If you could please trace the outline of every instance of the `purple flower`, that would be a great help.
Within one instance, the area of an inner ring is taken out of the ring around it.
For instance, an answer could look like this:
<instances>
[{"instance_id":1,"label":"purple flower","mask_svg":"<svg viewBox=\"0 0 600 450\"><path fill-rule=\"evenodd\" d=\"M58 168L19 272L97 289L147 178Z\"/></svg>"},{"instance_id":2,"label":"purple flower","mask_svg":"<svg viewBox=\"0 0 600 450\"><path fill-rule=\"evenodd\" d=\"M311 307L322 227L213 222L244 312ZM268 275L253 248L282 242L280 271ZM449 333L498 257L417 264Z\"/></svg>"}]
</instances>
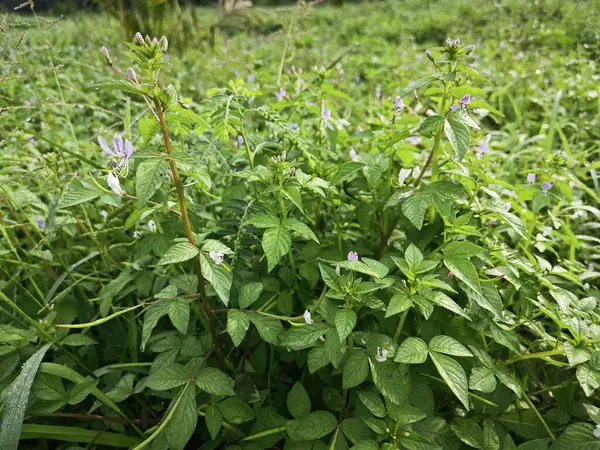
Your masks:
<instances>
[{"instance_id":1,"label":"purple flower","mask_svg":"<svg viewBox=\"0 0 600 450\"><path fill-rule=\"evenodd\" d=\"M528 173L527 178L527 182L530 184L534 184L536 180L536 177L535 173Z\"/></svg>"},{"instance_id":2,"label":"purple flower","mask_svg":"<svg viewBox=\"0 0 600 450\"><path fill-rule=\"evenodd\" d=\"M255 76L251 74L247 76L247 82L249 83L253 83L255 80Z\"/></svg>"},{"instance_id":3,"label":"purple flower","mask_svg":"<svg viewBox=\"0 0 600 450\"><path fill-rule=\"evenodd\" d=\"M123 141L123 139L120 134L114 134L113 145L113 149L110 148L105 140L100 136L98 136L98 142L106 154L110 156L114 157L118 159L118 168L122 170L128 168L128 162L134 151L132 143L128 140Z\"/></svg>"},{"instance_id":4,"label":"purple flower","mask_svg":"<svg viewBox=\"0 0 600 450\"><path fill-rule=\"evenodd\" d=\"M326 121L330 119L331 117L331 111L326 107L325 102L322 103L321 118Z\"/></svg>"},{"instance_id":5,"label":"purple flower","mask_svg":"<svg viewBox=\"0 0 600 450\"><path fill-rule=\"evenodd\" d=\"M280 87L279 91L276 92L275 95L279 101L283 100L284 98L287 94L284 88L282 87Z\"/></svg>"},{"instance_id":6,"label":"purple flower","mask_svg":"<svg viewBox=\"0 0 600 450\"><path fill-rule=\"evenodd\" d=\"M34 137L30 138L28 142L32 145L36 146L38 143L38 142Z\"/></svg>"},{"instance_id":7,"label":"purple flower","mask_svg":"<svg viewBox=\"0 0 600 450\"><path fill-rule=\"evenodd\" d=\"M552 183L546 182L544 182L541 187L543 192L541 193L544 195L548 194L547 193L552 187L553 186Z\"/></svg>"},{"instance_id":8,"label":"purple flower","mask_svg":"<svg viewBox=\"0 0 600 450\"><path fill-rule=\"evenodd\" d=\"M454 276L454 272L451 271L447 273L446 279L447 281L453 278Z\"/></svg>"},{"instance_id":9,"label":"purple flower","mask_svg":"<svg viewBox=\"0 0 600 450\"><path fill-rule=\"evenodd\" d=\"M237 140L238 147L240 147L244 144L244 140L242 136L240 135L238 135Z\"/></svg>"},{"instance_id":10,"label":"purple flower","mask_svg":"<svg viewBox=\"0 0 600 450\"><path fill-rule=\"evenodd\" d=\"M491 139L491 134L487 134L484 138L483 140L479 141L478 145L475 150L477 154L480 158L489 151L489 143Z\"/></svg>"},{"instance_id":11,"label":"purple flower","mask_svg":"<svg viewBox=\"0 0 600 450\"><path fill-rule=\"evenodd\" d=\"M466 107L471 101L471 97L469 94L465 94L460 100L460 106L462 107Z\"/></svg>"},{"instance_id":12,"label":"purple flower","mask_svg":"<svg viewBox=\"0 0 600 450\"><path fill-rule=\"evenodd\" d=\"M296 123L292 123L289 125L289 129L292 131L296 131L299 130L299 125Z\"/></svg>"},{"instance_id":13,"label":"purple flower","mask_svg":"<svg viewBox=\"0 0 600 450\"><path fill-rule=\"evenodd\" d=\"M398 114L402 113L405 108L405 105L403 101L401 96L397 96L395 100L395 106L394 111Z\"/></svg>"},{"instance_id":14,"label":"purple flower","mask_svg":"<svg viewBox=\"0 0 600 450\"><path fill-rule=\"evenodd\" d=\"M360 259L359 258L358 254L355 251L351 251L348 253L347 260L352 262L356 262Z\"/></svg>"},{"instance_id":15,"label":"purple flower","mask_svg":"<svg viewBox=\"0 0 600 450\"><path fill-rule=\"evenodd\" d=\"M421 141L421 137L417 136L413 136L406 139L410 144L415 145L415 146L420 144L422 140Z\"/></svg>"},{"instance_id":16,"label":"purple flower","mask_svg":"<svg viewBox=\"0 0 600 450\"><path fill-rule=\"evenodd\" d=\"M40 229L45 228L46 224L44 219L40 217L36 219L36 223Z\"/></svg>"},{"instance_id":17,"label":"purple flower","mask_svg":"<svg viewBox=\"0 0 600 450\"><path fill-rule=\"evenodd\" d=\"M109 51L106 46L102 46L100 51L106 60L108 64L112 64L112 61L110 56Z\"/></svg>"},{"instance_id":18,"label":"purple flower","mask_svg":"<svg viewBox=\"0 0 600 450\"><path fill-rule=\"evenodd\" d=\"M591 262L589 265L588 263L588 270L593 271L594 271L594 266Z\"/></svg>"},{"instance_id":19,"label":"purple flower","mask_svg":"<svg viewBox=\"0 0 600 450\"><path fill-rule=\"evenodd\" d=\"M349 152L349 156L350 158L353 162L357 162L358 158L358 155L356 151L352 148L351 148Z\"/></svg>"}]
</instances>

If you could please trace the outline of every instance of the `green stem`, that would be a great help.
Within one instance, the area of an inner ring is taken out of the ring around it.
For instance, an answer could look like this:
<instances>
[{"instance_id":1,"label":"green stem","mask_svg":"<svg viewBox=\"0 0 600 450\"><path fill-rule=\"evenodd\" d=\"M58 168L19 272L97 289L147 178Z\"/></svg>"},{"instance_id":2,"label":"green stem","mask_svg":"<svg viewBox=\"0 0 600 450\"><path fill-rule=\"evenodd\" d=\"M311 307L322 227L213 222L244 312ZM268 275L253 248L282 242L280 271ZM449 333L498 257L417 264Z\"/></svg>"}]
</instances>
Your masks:
<instances>
[{"instance_id":1,"label":"green stem","mask_svg":"<svg viewBox=\"0 0 600 450\"><path fill-rule=\"evenodd\" d=\"M541 359L552 356L563 355L564 353L562 350L556 349L549 351L543 352L531 353L523 355L509 359L504 362L503 367L520 361L532 359Z\"/></svg>"},{"instance_id":2,"label":"green stem","mask_svg":"<svg viewBox=\"0 0 600 450\"><path fill-rule=\"evenodd\" d=\"M540 413L535 406L531 401L527 395L524 395L523 397L525 401L528 405L533 411L548 435L554 442L556 439L546 422Z\"/></svg>"},{"instance_id":3,"label":"green stem","mask_svg":"<svg viewBox=\"0 0 600 450\"><path fill-rule=\"evenodd\" d=\"M289 249L288 256L289 262L292 275L292 279L295 293L298 295L300 294L296 266L292 248ZM282 217L282 221L286 220L287 214L287 209L286 209L283 197L283 183L280 177L279 188L279 203L281 211Z\"/></svg>"},{"instance_id":4,"label":"green stem","mask_svg":"<svg viewBox=\"0 0 600 450\"><path fill-rule=\"evenodd\" d=\"M263 431L250 436L245 437L242 441L248 441L258 439L267 436L284 432L287 429L284 425L283 427L279 427Z\"/></svg>"},{"instance_id":5,"label":"green stem","mask_svg":"<svg viewBox=\"0 0 600 450\"><path fill-rule=\"evenodd\" d=\"M394 342L397 342L399 338L402 331L405 320L410 309L406 309L401 315L399 319L399 321L393 337Z\"/></svg>"}]
</instances>

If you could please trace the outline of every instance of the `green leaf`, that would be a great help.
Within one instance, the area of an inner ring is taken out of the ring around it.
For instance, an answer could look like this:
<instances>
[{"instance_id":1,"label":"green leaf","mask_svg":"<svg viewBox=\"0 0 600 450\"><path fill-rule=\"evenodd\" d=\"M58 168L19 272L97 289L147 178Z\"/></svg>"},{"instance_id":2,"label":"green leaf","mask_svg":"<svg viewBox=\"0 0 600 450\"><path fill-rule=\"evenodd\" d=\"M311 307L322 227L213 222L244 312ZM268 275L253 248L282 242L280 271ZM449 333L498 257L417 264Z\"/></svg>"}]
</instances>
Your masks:
<instances>
[{"instance_id":1,"label":"green leaf","mask_svg":"<svg viewBox=\"0 0 600 450\"><path fill-rule=\"evenodd\" d=\"M262 238L262 247L267 258L268 266L268 272L271 272L281 259L284 256L291 250L291 237L288 231L283 226L279 226L275 228L270 228L265 231Z\"/></svg>"},{"instance_id":2,"label":"green leaf","mask_svg":"<svg viewBox=\"0 0 600 450\"><path fill-rule=\"evenodd\" d=\"M585 362L589 360L591 355L585 348L576 347L568 341L563 343L563 348L567 357L570 366L574 367Z\"/></svg>"},{"instance_id":3,"label":"green leaf","mask_svg":"<svg viewBox=\"0 0 600 450\"><path fill-rule=\"evenodd\" d=\"M364 382L367 378L369 373L369 365L368 358L365 354L354 352L345 362L343 368L342 384L344 389L349 389L357 386Z\"/></svg>"},{"instance_id":4,"label":"green leaf","mask_svg":"<svg viewBox=\"0 0 600 450\"><path fill-rule=\"evenodd\" d=\"M322 345L321 347L315 347L310 350L308 356L307 365L308 363L309 372L312 374L324 367L330 362L325 349Z\"/></svg>"},{"instance_id":5,"label":"green leaf","mask_svg":"<svg viewBox=\"0 0 600 450\"><path fill-rule=\"evenodd\" d=\"M105 193L93 185L87 185L83 186L77 186L74 190L66 191L61 199L59 204L58 209L62 209L77 205L82 203L87 202L99 197Z\"/></svg>"},{"instance_id":6,"label":"green leaf","mask_svg":"<svg viewBox=\"0 0 600 450\"><path fill-rule=\"evenodd\" d=\"M526 439L536 439L546 437L546 431L540 422L534 410L529 409L527 410L512 410L495 417L499 422L518 435Z\"/></svg>"},{"instance_id":7,"label":"green leaf","mask_svg":"<svg viewBox=\"0 0 600 450\"><path fill-rule=\"evenodd\" d=\"M346 181L353 177L353 175L360 171L364 167L360 164L353 162L346 162L339 166L336 172L330 180L329 180L332 185L337 185Z\"/></svg>"},{"instance_id":8,"label":"green leaf","mask_svg":"<svg viewBox=\"0 0 600 450\"><path fill-rule=\"evenodd\" d=\"M67 442L86 443L107 446L110 448L127 448L132 447L141 443L140 439L136 437L124 435L123 433L111 433L104 430L97 431L68 426L62 426L31 424L24 424L22 427L20 438L30 440L41 440L46 439ZM2 441L3 450L10 450L17 447L10 447L8 441Z\"/></svg>"},{"instance_id":9,"label":"green leaf","mask_svg":"<svg viewBox=\"0 0 600 450\"><path fill-rule=\"evenodd\" d=\"M483 444L482 448L485 450L499 450L500 446L500 441L498 436L494 428L494 424L490 420L486 419L484 422L483 431Z\"/></svg>"},{"instance_id":10,"label":"green leaf","mask_svg":"<svg viewBox=\"0 0 600 450\"><path fill-rule=\"evenodd\" d=\"M235 346L238 347L241 343L246 334L248 329L250 325L250 320L247 315L243 312L235 309L230 309L227 314L227 330ZM261 287L262 290L262 284Z\"/></svg>"},{"instance_id":11,"label":"green leaf","mask_svg":"<svg viewBox=\"0 0 600 450\"><path fill-rule=\"evenodd\" d=\"M385 277L389 272L389 268L382 263L378 261L368 258L363 258L358 261L343 261L335 263L335 265L340 267L371 276L375 278L381 279Z\"/></svg>"},{"instance_id":12,"label":"green leaf","mask_svg":"<svg viewBox=\"0 0 600 450\"><path fill-rule=\"evenodd\" d=\"M393 420L397 422L401 425L406 425L414 423L419 421L423 419L427 416L424 412L407 404L397 405L389 404L387 413Z\"/></svg>"},{"instance_id":13,"label":"green leaf","mask_svg":"<svg viewBox=\"0 0 600 450\"><path fill-rule=\"evenodd\" d=\"M405 311L409 309L412 305L412 302L410 298L406 293L402 291L398 291L391 298L386 311L385 317L387 318Z\"/></svg>"},{"instance_id":14,"label":"green leaf","mask_svg":"<svg viewBox=\"0 0 600 450\"><path fill-rule=\"evenodd\" d=\"M233 388L234 384L234 380L230 378L227 374L216 368L209 367L203 369L198 375L196 379L196 385L202 390L210 394L228 396L233 396L234 394Z\"/></svg>"},{"instance_id":15,"label":"green leaf","mask_svg":"<svg viewBox=\"0 0 600 450\"><path fill-rule=\"evenodd\" d=\"M222 415L219 409L215 405L209 404L206 409L205 414L205 419L206 425L210 435L211 439L215 440L221 428L223 419Z\"/></svg>"},{"instance_id":16,"label":"green leaf","mask_svg":"<svg viewBox=\"0 0 600 450\"><path fill-rule=\"evenodd\" d=\"M222 302L227 306L229 302L229 297L232 284L232 274L219 265L215 264L212 260L208 258L202 253L200 254L201 266L201 271L203 276L210 284Z\"/></svg>"},{"instance_id":17,"label":"green leaf","mask_svg":"<svg viewBox=\"0 0 600 450\"><path fill-rule=\"evenodd\" d=\"M100 380L96 379L97 380L86 380L78 383L69 391L68 396L68 404L73 405L77 404L83 401L96 387Z\"/></svg>"},{"instance_id":18,"label":"green leaf","mask_svg":"<svg viewBox=\"0 0 600 450\"><path fill-rule=\"evenodd\" d=\"M292 218L288 218L283 222L283 226L288 230L297 233L301 238L306 239L312 240L318 244L320 243L317 237L311 229L307 225L300 221L296 219Z\"/></svg>"},{"instance_id":19,"label":"green leaf","mask_svg":"<svg viewBox=\"0 0 600 450\"><path fill-rule=\"evenodd\" d=\"M390 361L381 362L375 362L370 359L370 365L374 383L380 391L384 397L393 403L398 404L403 404L408 397L410 390L410 379L407 375L403 375L398 368L397 365Z\"/></svg>"},{"instance_id":20,"label":"green leaf","mask_svg":"<svg viewBox=\"0 0 600 450\"><path fill-rule=\"evenodd\" d=\"M456 277L477 293L481 293L481 287L476 268L469 260L444 256L444 263L448 270L454 273Z\"/></svg>"},{"instance_id":21,"label":"green leaf","mask_svg":"<svg viewBox=\"0 0 600 450\"><path fill-rule=\"evenodd\" d=\"M341 424L341 428L344 435L350 442L359 444L358 443L370 440L374 438L374 435L371 429L360 419L356 417L352 417L344 420Z\"/></svg>"},{"instance_id":22,"label":"green leaf","mask_svg":"<svg viewBox=\"0 0 600 450\"><path fill-rule=\"evenodd\" d=\"M283 192L284 196L290 200L299 210L303 212L302 197L300 192L296 186L288 185L283 188Z\"/></svg>"},{"instance_id":23,"label":"green leaf","mask_svg":"<svg viewBox=\"0 0 600 450\"><path fill-rule=\"evenodd\" d=\"M287 409L294 418L298 419L309 415L311 410L311 401L307 392L301 383L295 382L289 392L287 398Z\"/></svg>"},{"instance_id":24,"label":"green leaf","mask_svg":"<svg viewBox=\"0 0 600 450\"><path fill-rule=\"evenodd\" d=\"M322 336L328 331L328 328L320 324L309 324L301 326L289 328L282 333L280 337L280 345L293 350L299 350L310 347Z\"/></svg>"},{"instance_id":25,"label":"green leaf","mask_svg":"<svg viewBox=\"0 0 600 450\"><path fill-rule=\"evenodd\" d=\"M267 228L265 229L273 228L277 228L281 226L281 222L278 217L272 214L266 213L262 213L251 217L248 221L248 223L258 228Z\"/></svg>"},{"instance_id":26,"label":"green leaf","mask_svg":"<svg viewBox=\"0 0 600 450\"><path fill-rule=\"evenodd\" d=\"M340 341L338 333L335 329L331 329L330 331L326 333L325 344L324 346L327 356L334 367L337 368L339 367L343 359L346 352L346 345Z\"/></svg>"},{"instance_id":27,"label":"green leaf","mask_svg":"<svg viewBox=\"0 0 600 450\"><path fill-rule=\"evenodd\" d=\"M147 309L144 316L144 320L142 328L142 337L141 341L140 348L143 352L145 350L145 346L147 342L150 337L153 330L156 326L158 322L163 315L167 314L168 310L168 302L151 305L151 306Z\"/></svg>"},{"instance_id":28,"label":"green leaf","mask_svg":"<svg viewBox=\"0 0 600 450\"><path fill-rule=\"evenodd\" d=\"M137 166L136 173L136 194L138 202L138 207L144 206L152 197L161 186L164 180L165 180L166 168L162 158L152 157L144 160Z\"/></svg>"},{"instance_id":29,"label":"green leaf","mask_svg":"<svg viewBox=\"0 0 600 450\"><path fill-rule=\"evenodd\" d=\"M447 245L443 250L443 256L458 259L465 259L485 252L485 249L471 242L467 241L461 241L459 242L452 242Z\"/></svg>"},{"instance_id":30,"label":"green leaf","mask_svg":"<svg viewBox=\"0 0 600 450\"><path fill-rule=\"evenodd\" d=\"M193 258L200 253L198 248L188 242L179 242L170 247L163 256L158 263L158 265L164 265L183 262Z\"/></svg>"},{"instance_id":31,"label":"green leaf","mask_svg":"<svg viewBox=\"0 0 600 450\"><path fill-rule=\"evenodd\" d=\"M423 259L423 255L419 249L414 245L410 244L406 250L404 255L404 259L405 259L410 269L415 274L417 270Z\"/></svg>"},{"instance_id":32,"label":"green leaf","mask_svg":"<svg viewBox=\"0 0 600 450\"><path fill-rule=\"evenodd\" d=\"M494 375L494 370L491 368L482 366L478 366L473 368L470 375L469 384L470 389L477 390L481 392L490 393L496 389L497 383L496 379Z\"/></svg>"},{"instance_id":33,"label":"green leaf","mask_svg":"<svg viewBox=\"0 0 600 450\"><path fill-rule=\"evenodd\" d=\"M81 346L94 345L98 342L86 334L70 334L64 338L61 342L63 345L74 346Z\"/></svg>"},{"instance_id":34,"label":"green leaf","mask_svg":"<svg viewBox=\"0 0 600 450\"><path fill-rule=\"evenodd\" d=\"M350 449L351 450L379 450L379 446L375 440L364 440L359 442Z\"/></svg>"},{"instance_id":35,"label":"green leaf","mask_svg":"<svg viewBox=\"0 0 600 450\"><path fill-rule=\"evenodd\" d=\"M335 316L335 325L339 335L341 341L344 341L352 331L357 321L357 315L353 310L349 309L340 309Z\"/></svg>"},{"instance_id":36,"label":"green leaf","mask_svg":"<svg viewBox=\"0 0 600 450\"><path fill-rule=\"evenodd\" d=\"M448 336L442 335L438 335L431 339L428 345L429 349L436 352L454 356L458 356L469 357L473 356L472 353L455 339Z\"/></svg>"},{"instance_id":37,"label":"green leaf","mask_svg":"<svg viewBox=\"0 0 600 450\"><path fill-rule=\"evenodd\" d=\"M169 448L173 450L183 450L195 431L198 418L196 401L195 396L195 389L192 384L188 384L182 390L178 406L173 415L165 430L167 440L169 444ZM171 403L173 406L177 399L176 397Z\"/></svg>"},{"instance_id":38,"label":"green leaf","mask_svg":"<svg viewBox=\"0 0 600 450\"><path fill-rule=\"evenodd\" d=\"M463 317L467 319L467 320L471 320L467 313L457 303L444 293L439 291L435 291L427 294L427 299L437 305L442 307Z\"/></svg>"},{"instance_id":39,"label":"green leaf","mask_svg":"<svg viewBox=\"0 0 600 450\"><path fill-rule=\"evenodd\" d=\"M168 308L167 313L171 322L176 329L182 334L186 334L188 328L190 313L190 305L188 301L179 299L175 299L168 302Z\"/></svg>"},{"instance_id":40,"label":"green leaf","mask_svg":"<svg viewBox=\"0 0 600 450\"><path fill-rule=\"evenodd\" d=\"M66 399L66 393L61 378L51 375L43 373L38 373L31 387L31 391L38 399L49 401L57 401Z\"/></svg>"},{"instance_id":41,"label":"green leaf","mask_svg":"<svg viewBox=\"0 0 600 450\"><path fill-rule=\"evenodd\" d=\"M291 420L286 423L286 429L290 439L298 441L310 441L324 437L334 431L337 427L338 423L336 418L330 413L326 411L316 411L303 418Z\"/></svg>"},{"instance_id":42,"label":"green leaf","mask_svg":"<svg viewBox=\"0 0 600 450\"><path fill-rule=\"evenodd\" d=\"M593 435L594 426L587 423L574 423L567 428L558 439L551 448L553 450L596 450L600 449L600 439Z\"/></svg>"},{"instance_id":43,"label":"green leaf","mask_svg":"<svg viewBox=\"0 0 600 450\"><path fill-rule=\"evenodd\" d=\"M236 397L231 397L219 402L218 407L227 422L235 424L241 424L254 419L255 415L253 409L244 401Z\"/></svg>"},{"instance_id":44,"label":"green leaf","mask_svg":"<svg viewBox=\"0 0 600 450\"><path fill-rule=\"evenodd\" d=\"M468 128L461 122L453 118L448 118L444 124L444 131L454 150L456 155L456 160L461 162L469 148L470 140L470 133Z\"/></svg>"},{"instance_id":45,"label":"green leaf","mask_svg":"<svg viewBox=\"0 0 600 450\"><path fill-rule=\"evenodd\" d=\"M394 361L409 364L420 364L426 362L428 355L428 346L423 340L417 337L410 337L403 341L397 350Z\"/></svg>"},{"instance_id":46,"label":"green leaf","mask_svg":"<svg viewBox=\"0 0 600 450\"><path fill-rule=\"evenodd\" d=\"M597 424L600 424L600 407L594 406L590 404L584 403L583 405L591 420Z\"/></svg>"},{"instance_id":47,"label":"green leaf","mask_svg":"<svg viewBox=\"0 0 600 450\"><path fill-rule=\"evenodd\" d=\"M25 413L32 385L39 367L43 359L51 344L46 344L34 353L27 361L24 365L20 373L10 385L7 390L7 393L2 412L3 414L2 425L0 428L0 440L3 450L17 450L22 428Z\"/></svg>"},{"instance_id":48,"label":"green leaf","mask_svg":"<svg viewBox=\"0 0 600 450\"><path fill-rule=\"evenodd\" d=\"M432 360L441 376L451 390L461 402L466 410L470 409L469 403L468 386L467 376L460 364L453 359L449 357L439 353L431 351L430 354Z\"/></svg>"},{"instance_id":49,"label":"green leaf","mask_svg":"<svg viewBox=\"0 0 600 450\"><path fill-rule=\"evenodd\" d=\"M239 298L239 306L244 309L247 308L255 302L259 297L263 290L263 284L260 282L254 282L243 285L240 289Z\"/></svg>"},{"instance_id":50,"label":"green leaf","mask_svg":"<svg viewBox=\"0 0 600 450\"><path fill-rule=\"evenodd\" d=\"M590 397L597 388L600 387L600 371L597 371L591 368L588 363L584 363L577 366L576 375L578 381L586 396Z\"/></svg>"},{"instance_id":51,"label":"green leaf","mask_svg":"<svg viewBox=\"0 0 600 450\"><path fill-rule=\"evenodd\" d=\"M421 123L419 127L418 132L427 134L428 133L434 134L441 129L442 125L444 122L444 117L437 115L433 115L428 117Z\"/></svg>"},{"instance_id":52,"label":"green leaf","mask_svg":"<svg viewBox=\"0 0 600 450\"><path fill-rule=\"evenodd\" d=\"M482 448L483 440L483 432L481 428L477 423L470 419L457 417L453 419L450 426L458 438L466 444L472 447L478 448Z\"/></svg>"},{"instance_id":53,"label":"green leaf","mask_svg":"<svg viewBox=\"0 0 600 450\"><path fill-rule=\"evenodd\" d=\"M151 373L146 380L146 386L157 391L169 390L182 385L188 381L188 375L186 369L181 364L173 363L162 367Z\"/></svg>"},{"instance_id":54,"label":"green leaf","mask_svg":"<svg viewBox=\"0 0 600 450\"><path fill-rule=\"evenodd\" d=\"M377 393L369 391L358 391L357 394L361 401L374 416L382 418L386 416L386 409L383 401Z\"/></svg>"},{"instance_id":55,"label":"green leaf","mask_svg":"<svg viewBox=\"0 0 600 450\"><path fill-rule=\"evenodd\" d=\"M408 198L402 205L402 212L411 223L419 230L421 230L426 212L433 202L433 196L428 192L420 191Z\"/></svg>"},{"instance_id":56,"label":"green leaf","mask_svg":"<svg viewBox=\"0 0 600 450\"><path fill-rule=\"evenodd\" d=\"M319 262L319 268L321 277L327 286L332 289L336 290L340 290L339 277L333 269Z\"/></svg>"},{"instance_id":57,"label":"green leaf","mask_svg":"<svg viewBox=\"0 0 600 450\"><path fill-rule=\"evenodd\" d=\"M421 87L429 84L439 79L437 76L427 76L415 81L410 83L409 86L400 92L399 97L403 97Z\"/></svg>"},{"instance_id":58,"label":"green leaf","mask_svg":"<svg viewBox=\"0 0 600 450\"><path fill-rule=\"evenodd\" d=\"M261 338L265 341L274 344L278 344L279 339L279 335L283 332L283 328L279 320L274 318L258 314L259 313L248 313L248 316L253 324L254 324Z\"/></svg>"}]
</instances>

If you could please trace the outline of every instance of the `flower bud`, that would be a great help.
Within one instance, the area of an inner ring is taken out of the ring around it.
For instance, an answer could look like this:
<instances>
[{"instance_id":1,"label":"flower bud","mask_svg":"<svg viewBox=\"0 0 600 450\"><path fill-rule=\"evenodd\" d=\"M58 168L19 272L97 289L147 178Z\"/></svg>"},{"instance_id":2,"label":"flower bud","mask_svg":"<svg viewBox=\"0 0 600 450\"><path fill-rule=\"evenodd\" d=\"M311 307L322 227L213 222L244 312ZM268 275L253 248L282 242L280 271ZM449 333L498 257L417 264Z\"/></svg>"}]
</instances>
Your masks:
<instances>
[{"instance_id":1,"label":"flower bud","mask_svg":"<svg viewBox=\"0 0 600 450\"><path fill-rule=\"evenodd\" d=\"M464 54L467 55L468 55L474 51L475 47L475 46L471 44L472 45L467 45L464 49Z\"/></svg>"},{"instance_id":2,"label":"flower bud","mask_svg":"<svg viewBox=\"0 0 600 450\"><path fill-rule=\"evenodd\" d=\"M102 54L106 60L109 65L112 65L112 60L110 56L108 48L106 46L102 46L100 50Z\"/></svg>"},{"instance_id":3,"label":"flower bud","mask_svg":"<svg viewBox=\"0 0 600 450\"><path fill-rule=\"evenodd\" d=\"M168 49L168 41L166 37L167 36L162 36L160 40L159 41L159 48L162 53L166 53Z\"/></svg>"},{"instance_id":4,"label":"flower bud","mask_svg":"<svg viewBox=\"0 0 600 450\"><path fill-rule=\"evenodd\" d=\"M426 57L432 62L436 62L435 61L430 50L426 50L425 53Z\"/></svg>"},{"instance_id":5,"label":"flower bud","mask_svg":"<svg viewBox=\"0 0 600 450\"><path fill-rule=\"evenodd\" d=\"M141 34L140 32L136 32L133 41L134 44L144 45L145 44L144 39Z\"/></svg>"},{"instance_id":6,"label":"flower bud","mask_svg":"<svg viewBox=\"0 0 600 450\"><path fill-rule=\"evenodd\" d=\"M127 70L128 76L130 80L136 84L139 84L136 74L133 68L129 67Z\"/></svg>"}]
</instances>

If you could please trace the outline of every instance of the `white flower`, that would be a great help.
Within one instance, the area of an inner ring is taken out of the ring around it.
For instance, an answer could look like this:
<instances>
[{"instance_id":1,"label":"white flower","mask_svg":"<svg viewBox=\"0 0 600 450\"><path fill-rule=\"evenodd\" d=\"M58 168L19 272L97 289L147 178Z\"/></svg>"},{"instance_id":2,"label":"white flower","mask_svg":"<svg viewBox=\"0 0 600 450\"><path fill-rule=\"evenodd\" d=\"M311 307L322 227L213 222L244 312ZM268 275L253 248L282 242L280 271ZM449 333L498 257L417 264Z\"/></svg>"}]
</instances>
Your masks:
<instances>
[{"instance_id":1,"label":"white flower","mask_svg":"<svg viewBox=\"0 0 600 450\"><path fill-rule=\"evenodd\" d=\"M312 324L313 322L311 314L309 310L305 310L304 315L304 319L306 324Z\"/></svg>"},{"instance_id":2,"label":"white flower","mask_svg":"<svg viewBox=\"0 0 600 450\"><path fill-rule=\"evenodd\" d=\"M390 351L384 348L377 347L377 352L376 359L378 362L382 362L386 361Z\"/></svg>"},{"instance_id":3,"label":"white flower","mask_svg":"<svg viewBox=\"0 0 600 450\"><path fill-rule=\"evenodd\" d=\"M337 265L335 271L338 276L340 275L341 271L340 272L340 267L338 266Z\"/></svg>"},{"instance_id":4,"label":"white flower","mask_svg":"<svg viewBox=\"0 0 600 450\"><path fill-rule=\"evenodd\" d=\"M511 203L509 202L507 202L503 204L502 207L503 210L508 212L511 208Z\"/></svg>"},{"instance_id":5,"label":"white flower","mask_svg":"<svg viewBox=\"0 0 600 450\"><path fill-rule=\"evenodd\" d=\"M220 265L223 261L224 254L219 252L214 251L210 251L209 254L210 258L216 263L214 264Z\"/></svg>"},{"instance_id":6,"label":"white flower","mask_svg":"<svg viewBox=\"0 0 600 450\"><path fill-rule=\"evenodd\" d=\"M593 435L598 439L600 439L600 425L596 425L593 431Z\"/></svg>"},{"instance_id":7,"label":"white flower","mask_svg":"<svg viewBox=\"0 0 600 450\"><path fill-rule=\"evenodd\" d=\"M121 188L118 176L114 173L110 171L107 177L107 183L108 185L113 191L114 192L119 195L124 195L125 193Z\"/></svg>"},{"instance_id":8,"label":"white flower","mask_svg":"<svg viewBox=\"0 0 600 450\"><path fill-rule=\"evenodd\" d=\"M140 232L136 230L137 231L134 231L133 236L134 238L138 238L142 235L141 234Z\"/></svg>"},{"instance_id":9,"label":"white flower","mask_svg":"<svg viewBox=\"0 0 600 450\"><path fill-rule=\"evenodd\" d=\"M105 210L101 210L100 213L101 216L106 220L106 219L108 216L108 212Z\"/></svg>"},{"instance_id":10,"label":"white flower","mask_svg":"<svg viewBox=\"0 0 600 450\"><path fill-rule=\"evenodd\" d=\"M151 221L148 221L147 226L148 230L152 233L156 232L157 231L157 227L154 221L153 220L149 220Z\"/></svg>"},{"instance_id":11,"label":"white flower","mask_svg":"<svg viewBox=\"0 0 600 450\"><path fill-rule=\"evenodd\" d=\"M405 181L412 172L412 169L408 169L404 168L406 169L401 169L398 176L398 183L401 185L399 186L403 186Z\"/></svg>"},{"instance_id":12,"label":"white flower","mask_svg":"<svg viewBox=\"0 0 600 450\"><path fill-rule=\"evenodd\" d=\"M357 162L358 158L358 155L356 151L352 148L351 148L349 152L349 156L350 158L353 162Z\"/></svg>"}]
</instances>

